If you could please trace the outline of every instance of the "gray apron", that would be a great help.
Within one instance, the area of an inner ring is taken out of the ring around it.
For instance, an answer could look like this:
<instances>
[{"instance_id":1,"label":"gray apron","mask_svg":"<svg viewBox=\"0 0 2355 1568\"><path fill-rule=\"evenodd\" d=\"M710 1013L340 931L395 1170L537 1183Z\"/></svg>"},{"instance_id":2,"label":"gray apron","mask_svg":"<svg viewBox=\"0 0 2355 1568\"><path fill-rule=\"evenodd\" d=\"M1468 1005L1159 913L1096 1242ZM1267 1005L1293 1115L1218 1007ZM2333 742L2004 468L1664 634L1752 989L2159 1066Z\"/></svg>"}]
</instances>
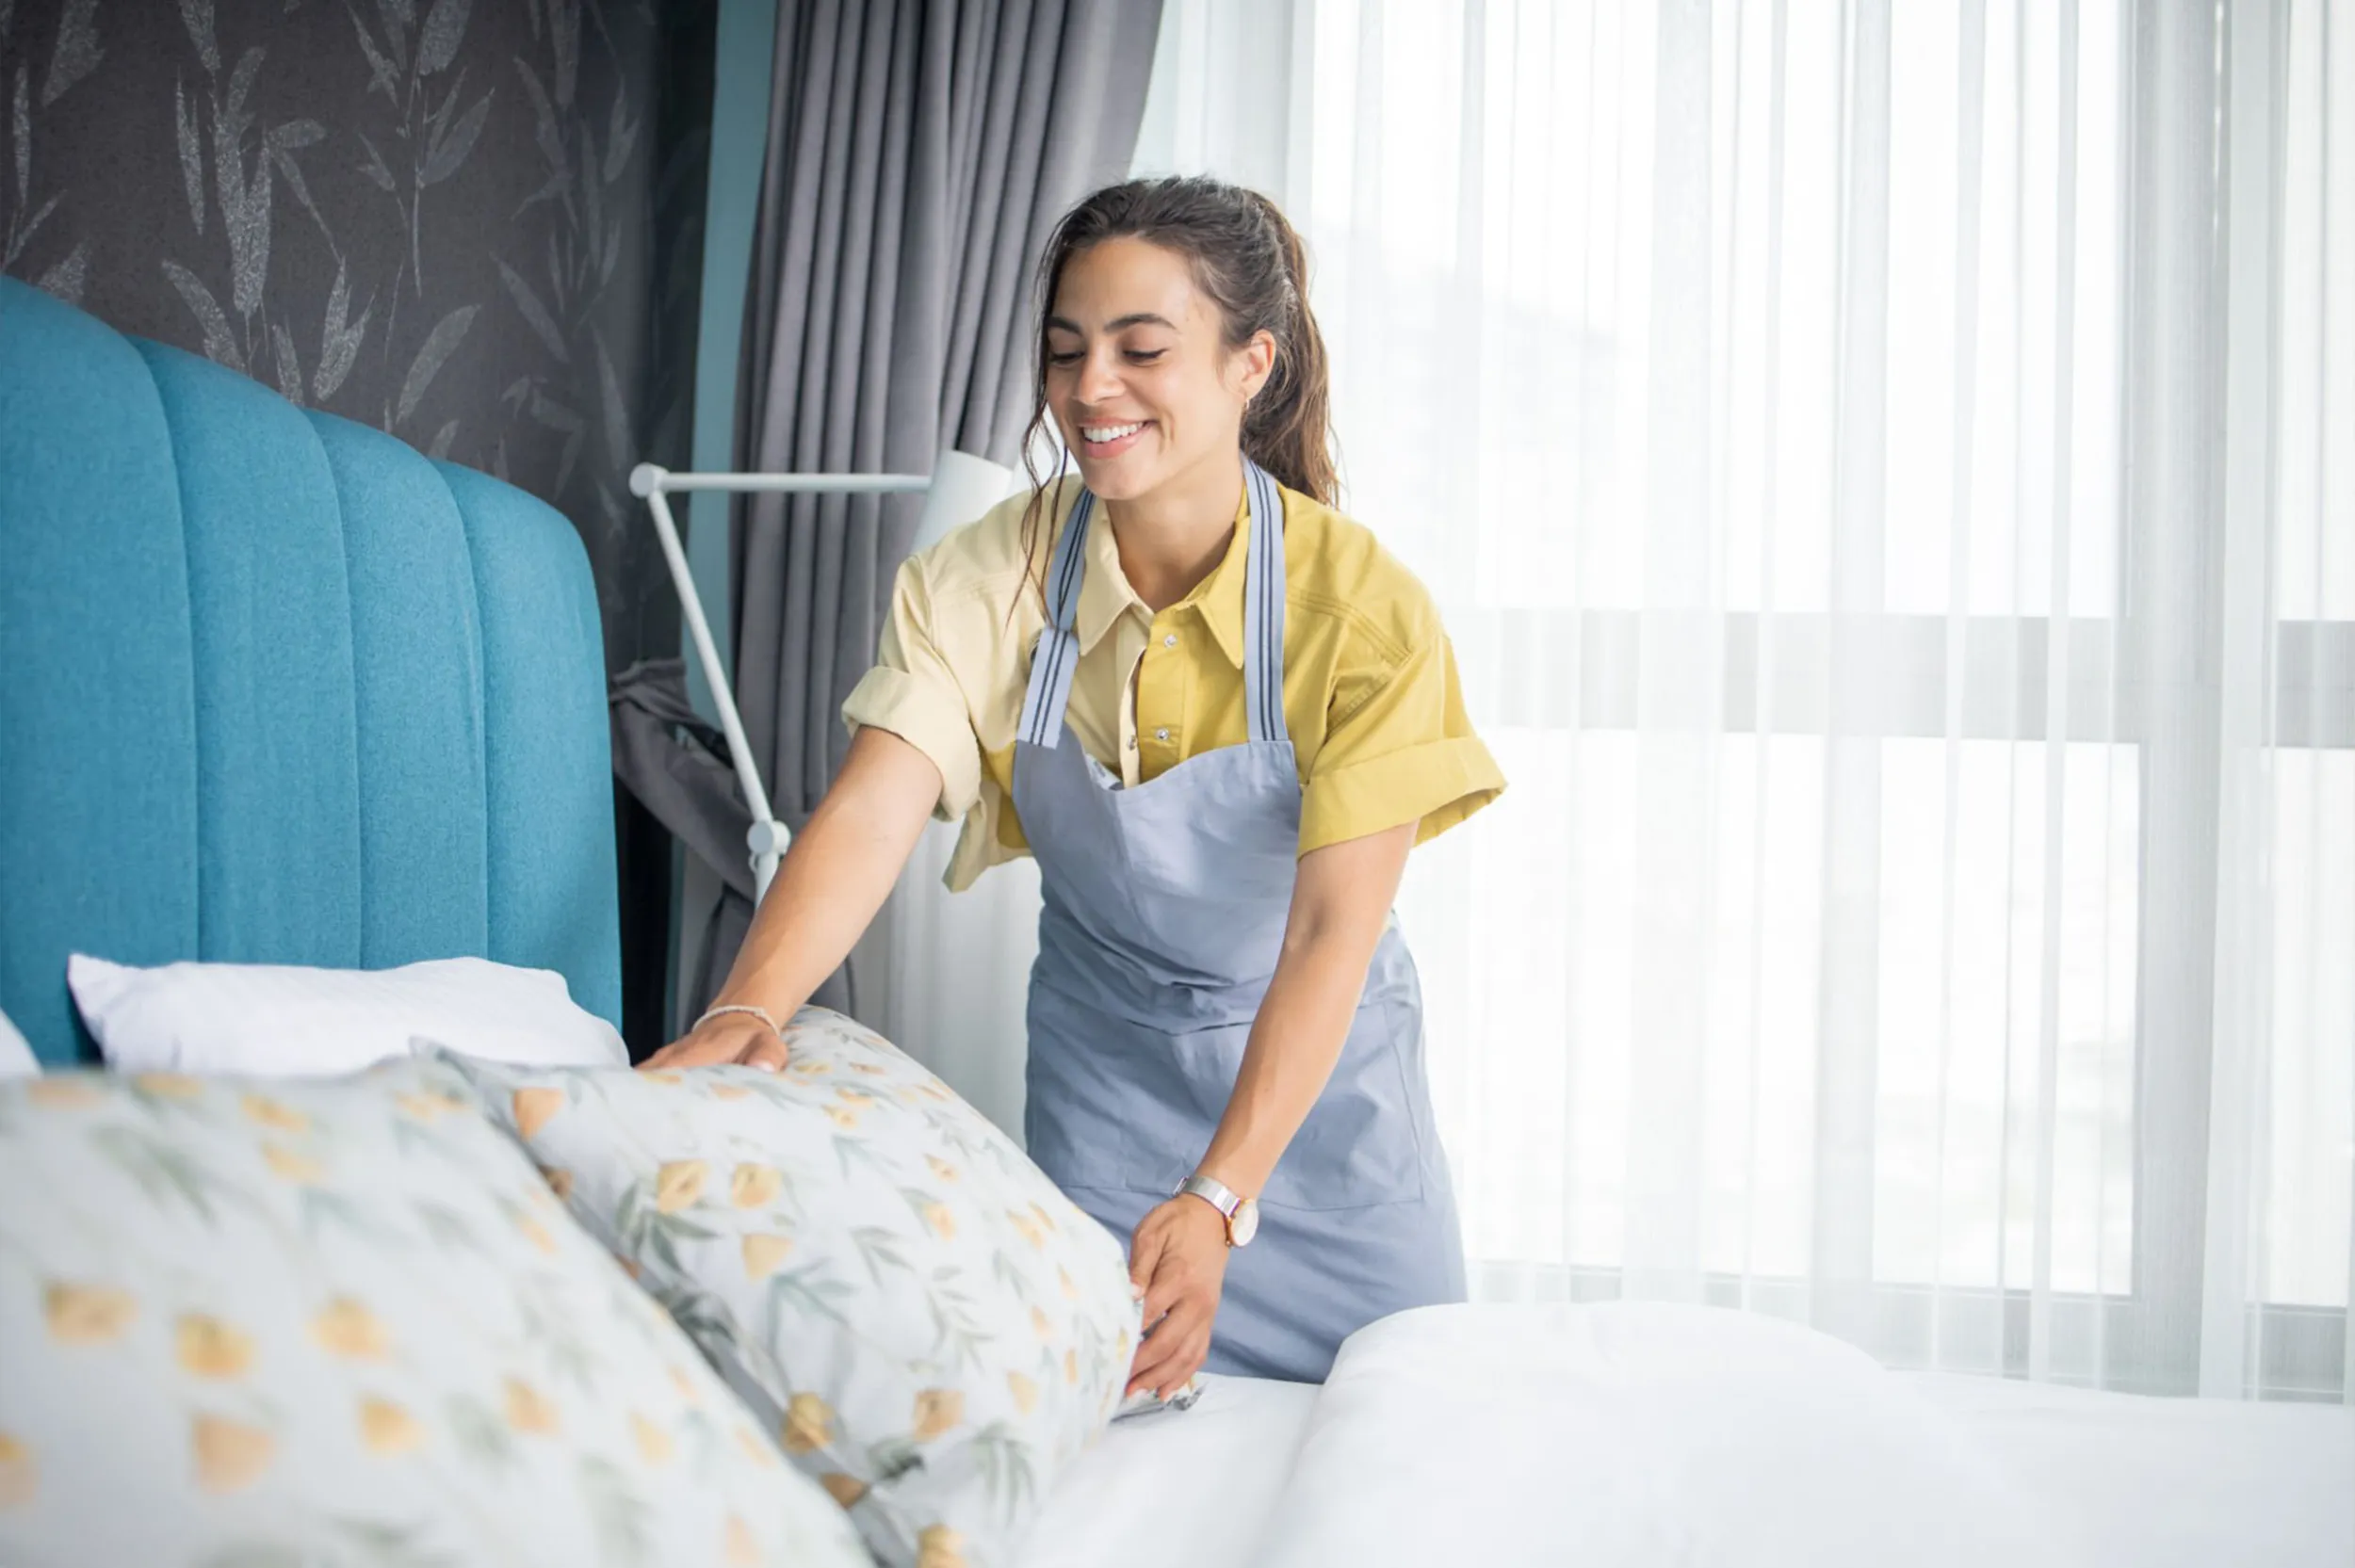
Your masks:
<instances>
[{"instance_id":1,"label":"gray apron","mask_svg":"<svg viewBox=\"0 0 2355 1568\"><path fill-rule=\"evenodd\" d=\"M1087 753L1064 720L1079 649L1074 630L1094 496L1081 493L1048 572L1048 628L1034 650L1013 768L1013 800L1043 879L1040 946L1029 990L1026 1135L1030 1156L1084 1209L1124 1240L1204 1156L1232 1091L1257 1011L1275 967L1295 879L1302 793L1281 702L1286 596L1281 503L1273 479L1246 461L1249 525L1243 633L1248 741L1198 753L1133 789ZM1452 1186L1433 1123L1424 1068L1419 977L1393 915L1379 941L1350 1032L1330 1079L1261 1193L1261 1228L1250 1246L1231 1252L1207 1370L1322 1382L1344 1336L1399 1309L1464 1299L1464 1265Z\"/></svg>"}]
</instances>

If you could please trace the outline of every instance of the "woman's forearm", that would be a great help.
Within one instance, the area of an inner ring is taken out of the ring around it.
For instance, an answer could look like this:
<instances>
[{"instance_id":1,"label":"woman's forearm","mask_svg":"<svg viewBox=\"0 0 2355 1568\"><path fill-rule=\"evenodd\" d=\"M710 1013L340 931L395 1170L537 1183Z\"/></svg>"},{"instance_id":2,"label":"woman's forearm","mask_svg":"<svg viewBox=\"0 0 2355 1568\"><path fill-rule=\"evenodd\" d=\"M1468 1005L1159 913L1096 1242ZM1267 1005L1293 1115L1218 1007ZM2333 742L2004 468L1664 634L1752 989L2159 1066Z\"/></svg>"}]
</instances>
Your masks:
<instances>
[{"instance_id":1,"label":"woman's forearm","mask_svg":"<svg viewBox=\"0 0 2355 1568\"><path fill-rule=\"evenodd\" d=\"M1255 1020L1233 1092L1199 1170L1241 1193L1257 1197L1324 1090L1343 1047L1364 983L1368 960L1350 944L1327 938L1286 951Z\"/></svg>"},{"instance_id":2,"label":"woman's forearm","mask_svg":"<svg viewBox=\"0 0 2355 1568\"><path fill-rule=\"evenodd\" d=\"M940 793L938 768L917 747L886 731L868 727L853 737L843 769L801 832L794 836L715 1003L758 1006L782 1022L844 961L887 897Z\"/></svg>"},{"instance_id":3,"label":"woman's forearm","mask_svg":"<svg viewBox=\"0 0 2355 1568\"><path fill-rule=\"evenodd\" d=\"M1331 1076L1354 1020L1372 957L1400 881L1417 825L1408 825L1320 849L1303 858L1278 963L1255 1019L1234 1090L1199 1170L1246 1196L1258 1197Z\"/></svg>"}]
</instances>

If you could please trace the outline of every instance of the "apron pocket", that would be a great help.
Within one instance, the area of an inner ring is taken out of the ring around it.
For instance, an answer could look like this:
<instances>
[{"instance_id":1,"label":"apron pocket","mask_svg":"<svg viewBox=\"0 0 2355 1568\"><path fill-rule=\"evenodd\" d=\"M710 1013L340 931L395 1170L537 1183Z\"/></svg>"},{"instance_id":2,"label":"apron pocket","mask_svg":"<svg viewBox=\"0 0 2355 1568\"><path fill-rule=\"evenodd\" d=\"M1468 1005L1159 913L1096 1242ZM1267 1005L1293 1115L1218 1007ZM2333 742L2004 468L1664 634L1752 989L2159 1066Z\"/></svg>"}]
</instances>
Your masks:
<instances>
[{"instance_id":1,"label":"apron pocket","mask_svg":"<svg viewBox=\"0 0 2355 1568\"><path fill-rule=\"evenodd\" d=\"M1416 1101L1408 1083L1400 1041L1416 1025L1410 1007L1397 1000L1381 1000L1360 1007L1333 1074L1275 1170L1261 1197L1270 1205L1309 1210L1339 1209L1418 1201L1423 1195L1422 1162ZM1249 1039L1249 1025L1234 1025L1171 1037L1171 1043L1199 1128L1196 1140L1176 1156L1163 1190L1187 1174L1205 1151L1230 1095Z\"/></svg>"}]
</instances>

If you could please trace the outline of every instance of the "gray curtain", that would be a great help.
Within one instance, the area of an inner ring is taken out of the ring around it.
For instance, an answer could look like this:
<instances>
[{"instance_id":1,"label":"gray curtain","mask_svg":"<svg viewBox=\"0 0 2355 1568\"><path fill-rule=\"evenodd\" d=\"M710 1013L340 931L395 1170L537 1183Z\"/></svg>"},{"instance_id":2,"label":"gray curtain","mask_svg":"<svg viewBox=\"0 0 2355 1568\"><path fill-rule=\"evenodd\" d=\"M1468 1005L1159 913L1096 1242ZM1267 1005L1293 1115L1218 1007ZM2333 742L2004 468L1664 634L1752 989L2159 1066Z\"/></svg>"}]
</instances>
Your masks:
<instances>
[{"instance_id":1,"label":"gray curtain","mask_svg":"<svg viewBox=\"0 0 2355 1568\"><path fill-rule=\"evenodd\" d=\"M1079 197L1127 173L1140 123L1161 12L1160 0L787 0L780 9L768 158L753 264L736 461L754 470L927 472L944 445L1013 464L1029 408L1034 267L1048 229ZM848 746L837 710L872 660L893 575L910 544L920 508L915 498L760 497L741 501L732 542L737 684L749 738L781 819L798 831L834 776ZM750 912L738 898L718 913L696 1004L716 989L739 945ZM848 1010L855 1004L850 976L836 975L814 999Z\"/></svg>"}]
</instances>

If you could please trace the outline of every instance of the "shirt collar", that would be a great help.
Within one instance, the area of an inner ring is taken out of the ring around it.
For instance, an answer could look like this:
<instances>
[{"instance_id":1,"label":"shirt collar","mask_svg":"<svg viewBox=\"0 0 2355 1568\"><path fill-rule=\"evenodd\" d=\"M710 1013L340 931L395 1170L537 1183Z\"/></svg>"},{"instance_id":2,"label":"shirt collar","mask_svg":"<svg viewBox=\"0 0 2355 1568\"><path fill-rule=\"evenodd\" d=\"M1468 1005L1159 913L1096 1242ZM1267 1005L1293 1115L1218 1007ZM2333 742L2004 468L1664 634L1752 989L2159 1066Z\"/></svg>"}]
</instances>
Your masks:
<instances>
[{"instance_id":1,"label":"shirt collar","mask_svg":"<svg viewBox=\"0 0 2355 1568\"><path fill-rule=\"evenodd\" d=\"M1085 546L1086 558L1075 629L1082 653L1089 653L1131 605L1149 622L1150 610L1129 585L1119 564L1116 541L1106 509L1099 505L1092 509ZM1181 605L1193 606L1229 661L1239 670L1242 662L1242 623L1245 574L1251 526L1246 488L1225 557Z\"/></svg>"}]
</instances>

